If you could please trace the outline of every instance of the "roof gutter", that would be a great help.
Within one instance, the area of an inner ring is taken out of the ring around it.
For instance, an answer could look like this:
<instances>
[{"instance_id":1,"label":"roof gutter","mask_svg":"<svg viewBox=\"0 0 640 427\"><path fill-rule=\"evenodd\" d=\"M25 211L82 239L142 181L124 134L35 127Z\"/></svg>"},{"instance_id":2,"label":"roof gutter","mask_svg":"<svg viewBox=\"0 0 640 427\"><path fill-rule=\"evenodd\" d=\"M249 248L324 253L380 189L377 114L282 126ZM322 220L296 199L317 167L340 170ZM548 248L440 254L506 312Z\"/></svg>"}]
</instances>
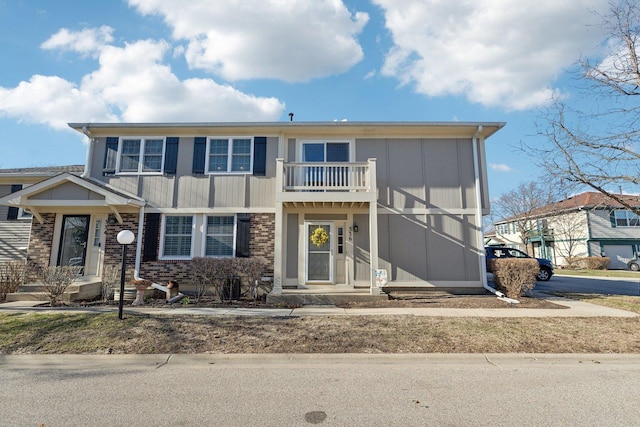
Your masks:
<instances>
[{"instance_id":1,"label":"roof gutter","mask_svg":"<svg viewBox=\"0 0 640 427\"><path fill-rule=\"evenodd\" d=\"M482 134L483 126L479 124L477 130L472 139L474 166L475 183L476 203L476 213L479 232L476 233L478 239L477 244L479 248L479 264L480 275L483 287L495 295L500 299L509 303L517 304L520 301L509 298L503 293L488 285L486 266L486 255L484 249L484 245L482 229L482 198L481 193L480 170L478 152L478 138L480 138Z\"/></svg>"},{"instance_id":2,"label":"roof gutter","mask_svg":"<svg viewBox=\"0 0 640 427\"><path fill-rule=\"evenodd\" d=\"M89 139L85 164L83 173L81 175L82 178L87 178L91 173L91 163L93 152L93 138L86 125L82 127L82 133Z\"/></svg>"}]
</instances>

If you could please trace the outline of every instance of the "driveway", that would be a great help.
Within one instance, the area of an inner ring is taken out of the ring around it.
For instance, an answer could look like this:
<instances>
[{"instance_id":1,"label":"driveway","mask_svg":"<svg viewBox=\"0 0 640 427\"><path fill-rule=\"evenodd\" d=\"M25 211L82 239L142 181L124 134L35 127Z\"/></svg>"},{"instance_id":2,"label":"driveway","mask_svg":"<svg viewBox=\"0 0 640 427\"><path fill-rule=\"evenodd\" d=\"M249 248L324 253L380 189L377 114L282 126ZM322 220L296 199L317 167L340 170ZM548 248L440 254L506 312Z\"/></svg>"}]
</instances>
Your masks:
<instances>
[{"instance_id":1,"label":"driveway","mask_svg":"<svg viewBox=\"0 0 640 427\"><path fill-rule=\"evenodd\" d=\"M534 290L544 292L562 292L585 293L620 295L631 295L636 296L640 295L640 273L637 278L608 278L555 275L547 282L537 282Z\"/></svg>"}]
</instances>

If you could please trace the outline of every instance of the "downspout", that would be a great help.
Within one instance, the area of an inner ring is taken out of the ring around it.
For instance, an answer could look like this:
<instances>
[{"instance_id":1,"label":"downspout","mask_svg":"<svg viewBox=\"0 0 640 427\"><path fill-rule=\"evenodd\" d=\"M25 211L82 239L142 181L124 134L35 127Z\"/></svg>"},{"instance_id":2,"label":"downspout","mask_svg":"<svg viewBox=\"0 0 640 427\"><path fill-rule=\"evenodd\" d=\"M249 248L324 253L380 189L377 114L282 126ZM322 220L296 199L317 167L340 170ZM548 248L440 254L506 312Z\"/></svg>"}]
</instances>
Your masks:
<instances>
[{"instance_id":1,"label":"downspout","mask_svg":"<svg viewBox=\"0 0 640 427\"><path fill-rule=\"evenodd\" d=\"M91 172L91 162L93 154L93 139L86 125L82 127L83 134L89 139L85 164L83 173L81 175L82 178L86 178L90 176Z\"/></svg>"},{"instance_id":2,"label":"downspout","mask_svg":"<svg viewBox=\"0 0 640 427\"><path fill-rule=\"evenodd\" d=\"M140 210L138 228L137 236L138 236L136 244L136 254L134 272L134 280L144 280L139 275L141 259L142 247L142 240L140 236L142 235L144 228L143 226L144 222L144 215L145 207L141 205ZM168 294L168 290L166 286L163 286L152 281L151 287L152 287ZM170 303L173 303L178 301L185 297L185 294L180 292L175 296L167 301Z\"/></svg>"},{"instance_id":3,"label":"downspout","mask_svg":"<svg viewBox=\"0 0 640 427\"><path fill-rule=\"evenodd\" d=\"M500 299L507 302L516 304L520 301L509 298L503 293L490 286L489 285L487 280L486 261L486 255L484 249L484 242L482 236L482 200L481 191L480 172L478 152L478 137L482 134L483 126L479 124L477 130L472 139L475 181L476 205L476 213L479 232L476 234L478 238L477 244L480 249L479 260L479 265L480 275L483 287L484 288L494 294Z\"/></svg>"}]
</instances>

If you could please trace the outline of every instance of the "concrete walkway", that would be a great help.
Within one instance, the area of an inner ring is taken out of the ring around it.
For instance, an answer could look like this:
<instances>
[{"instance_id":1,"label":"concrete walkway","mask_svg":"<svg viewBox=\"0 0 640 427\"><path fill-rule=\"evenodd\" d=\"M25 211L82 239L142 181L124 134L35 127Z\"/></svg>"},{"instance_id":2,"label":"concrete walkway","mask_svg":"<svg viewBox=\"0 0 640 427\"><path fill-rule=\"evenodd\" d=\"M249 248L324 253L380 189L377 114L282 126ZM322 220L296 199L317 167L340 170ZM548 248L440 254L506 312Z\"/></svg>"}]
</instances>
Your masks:
<instances>
[{"instance_id":1,"label":"concrete walkway","mask_svg":"<svg viewBox=\"0 0 640 427\"><path fill-rule=\"evenodd\" d=\"M325 316L401 315L443 317L495 317L506 318L529 317L610 317L632 318L640 316L640 314L623 310L598 305L585 302L542 294L536 296L568 308L552 309L501 308L473 308L467 309L445 308L340 308L333 306L305 306L293 309L263 308L220 308L186 307L178 305L163 307L134 307L127 305L124 309L124 313L142 313L152 315L199 315L243 317L248 316L277 317L295 317L319 315ZM0 313L22 313L26 312L45 313L94 313L117 312L118 308L114 306L102 307L67 307L53 308L39 305L47 302L24 301L0 304Z\"/></svg>"}]
</instances>

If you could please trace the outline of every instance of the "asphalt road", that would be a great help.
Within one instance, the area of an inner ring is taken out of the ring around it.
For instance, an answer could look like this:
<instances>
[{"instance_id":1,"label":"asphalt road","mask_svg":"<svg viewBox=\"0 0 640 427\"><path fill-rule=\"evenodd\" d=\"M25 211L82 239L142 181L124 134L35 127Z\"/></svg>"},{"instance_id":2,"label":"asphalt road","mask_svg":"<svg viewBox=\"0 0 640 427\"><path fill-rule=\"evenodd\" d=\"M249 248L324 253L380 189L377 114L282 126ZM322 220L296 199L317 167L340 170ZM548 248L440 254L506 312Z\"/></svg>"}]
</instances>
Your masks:
<instances>
[{"instance_id":1,"label":"asphalt road","mask_svg":"<svg viewBox=\"0 0 640 427\"><path fill-rule=\"evenodd\" d=\"M640 355L310 355L80 356L40 355L36 356L0 356L0 425L5 426L229 426L303 426L313 424L332 426L513 426L621 426L640 425L639 385L640 381Z\"/></svg>"},{"instance_id":2,"label":"asphalt road","mask_svg":"<svg viewBox=\"0 0 640 427\"><path fill-rule=\"evenodd\" d=\"M554 275L549 281L545 282L538 281L535 287L535 291L550 292L561 292L592 293L618 295L640 295L640 273L638 273L638 278L600 278L570 277L559 275Z\"/></svg>"}]
</instances>

